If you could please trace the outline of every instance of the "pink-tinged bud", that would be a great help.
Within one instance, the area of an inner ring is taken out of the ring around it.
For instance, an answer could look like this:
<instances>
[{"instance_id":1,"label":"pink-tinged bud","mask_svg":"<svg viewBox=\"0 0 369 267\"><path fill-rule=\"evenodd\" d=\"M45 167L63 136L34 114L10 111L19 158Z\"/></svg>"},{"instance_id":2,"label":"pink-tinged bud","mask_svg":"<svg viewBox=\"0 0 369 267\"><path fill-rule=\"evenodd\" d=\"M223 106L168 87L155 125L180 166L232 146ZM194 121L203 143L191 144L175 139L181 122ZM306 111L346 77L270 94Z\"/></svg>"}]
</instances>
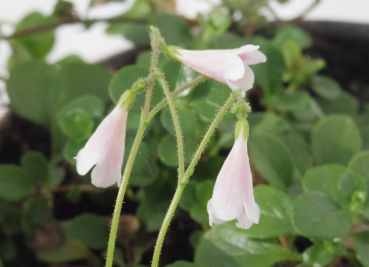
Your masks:
<instances>
[{"instance_id":1,"label":"pink-tinged bud","mask_svg":"<svg viewBox=\"0 0 369 267\"><path fill-rule=\"evenodd\" d=\"M111 112L101 123L82 149L78 153L76 158L77 162L77 171L80 175L84 175L95 165L91 174L91 183L97 187L105 188L117 183L119 187L121 179L121 171L123 160L125 147L126 125L128 113L128 109L130 104L129 101L122 105L118 104Z\"/></svg>"},{"instance_id":2,"label":"pink-tinged bud","mask_svg":"<svg viewBox=\"0 0 369 267\"><path fill-rule=\"evenodd\" d=\"M209 201L207 207L209 215L209 222L211 227L214 224L220 224L231 220L238 219L236 226L242 229L247 229L251 227L253 223L258 224L260 217L260 209L254 198L253 189L252 173L251 172L247 148L247 135L244 131L247 129L241 127L233 148L225 161L219 174L216 181L212 197Z\"/></svg>"},{"instance_id":3,"label":"pink-tinged bud","mask_svg":"<svg viewBox=\"0 0 369 267\"><path fill-rule=\"evenodd\" d=\"M252 88L255 80L254 74L249 65L257 64L262 62L266 62L266 56L258 50L260 46L246 45L237 49L221 50L201 50L197 51L178 49L173 56L183 63L204 75L214 79L229 86L233 90L240 88L243 88L242 93L244 97L246 91Z\"/></svg>"}]
</instances>

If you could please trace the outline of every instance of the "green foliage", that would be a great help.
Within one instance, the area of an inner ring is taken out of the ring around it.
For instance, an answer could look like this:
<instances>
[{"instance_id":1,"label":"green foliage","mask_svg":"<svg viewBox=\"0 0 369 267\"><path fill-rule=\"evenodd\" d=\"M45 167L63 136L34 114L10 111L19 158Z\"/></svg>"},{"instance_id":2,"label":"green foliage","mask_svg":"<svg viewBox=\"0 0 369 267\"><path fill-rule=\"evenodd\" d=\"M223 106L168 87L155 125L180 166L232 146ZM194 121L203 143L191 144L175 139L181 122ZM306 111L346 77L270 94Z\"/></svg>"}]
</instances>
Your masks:
<instances>
[{"instance_id":1,"label":"green foliage","mask_svg":"<svg viewBox=\"0 0 369 267\"><path fill-rule=\"evenodd\" d=\"M100 64L87 64L77 56L69 56L52 65L44 62L55 41L54 25L64 20L68 22L76 20L73 3L58 1L50 17L34 12L27 15L16 25L15 37L5 38L13 50L8 63L9 78L6 87L14 114L0 128L0 266L31 266L76 261L80 264L93 267L104 265L111 213L117 193L116 185L106 189L95 188L91 183L91 173L79 177L75 167L77 154L122 95L140 78L148 78L151 63L150 38L150 25L158 27L167 44L195 50L238 48L247 44L259 45L268 62L251 66L255 75L255 87L247 93L246 100L254 111L246 115L250 126L248 149L255 187L253 196L261 211L259 223L244 231L235 227L236 220L210 228L207 204L212 195L216 178L234 142L234 128L238 116L227 112L211 138L184 190L165 242L164 248L178 242L194 249L194 262L177 261L166 267L250 266L257 267L278 266L288 261L299 267L328 266L336 259L344 258L356 266L368 267L369 233L365 229L358 232L359 226L366 225L369 218L369 106L354 82L349 82L349 88L329 77L317 73L325 66L324 60L310 57L308 48L312 46L312 37L302 29L291 25L274 28L259 14L259 8L267 6L269 1L225 1L206 16L200 14L196 20L188 20L174 14L169 1L136 0L129 11L108 21L107 33L123 36L138 46L136 62L115 71ZM118 266L143 266L165 216L177 185L178 175L177 141L169 109L165 106L147 126L133 166L124 201L114 262ZM183 136L185 162L187 166L208 128L231 93L229 86L210 79L189 89L174 99ZM169 89L173 91L198 77L199 73L159 53L158 68L165 76ZM137 94L133 105L128 114L123 172L140 124L145 98L145 90ZM165 98L159 83L154 82L150 110ZM303 251L296 240L301 237L311 240L312 245ZM81 23L87 28L94 24L93 19ZM109 1L91 1L91 6L104 3ZM10 146L14 151L3 151Z\"/></svg>"}]
</instances>

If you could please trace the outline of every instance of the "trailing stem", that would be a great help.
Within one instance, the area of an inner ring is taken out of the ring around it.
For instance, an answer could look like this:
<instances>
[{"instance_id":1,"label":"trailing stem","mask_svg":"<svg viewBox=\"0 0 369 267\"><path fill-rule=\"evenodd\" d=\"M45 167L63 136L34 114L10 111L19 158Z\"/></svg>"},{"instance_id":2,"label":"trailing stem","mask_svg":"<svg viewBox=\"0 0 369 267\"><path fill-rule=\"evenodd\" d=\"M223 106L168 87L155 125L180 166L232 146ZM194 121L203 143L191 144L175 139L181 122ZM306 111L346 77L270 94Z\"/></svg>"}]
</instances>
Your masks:
<instances>
[{"instance_id":1,"label":"trailing stem","mask_svg":"<svg viewBox=\"0 0 369 267\"><path fill-rule=\"evenodd\" d=\"M179 181L174 195L161 227L159 233L155 248L152 262L151 267L158 267L160 256L161 251L164 239L171 220L177 207L183 191L189 179L193 173L196 165L208 142L213 133L223 117L236 98L240 91L240 89L233 91L231 95L223 106L210 126L197 150L189 166L183 176Z\"/></svg>"}]
</instances>

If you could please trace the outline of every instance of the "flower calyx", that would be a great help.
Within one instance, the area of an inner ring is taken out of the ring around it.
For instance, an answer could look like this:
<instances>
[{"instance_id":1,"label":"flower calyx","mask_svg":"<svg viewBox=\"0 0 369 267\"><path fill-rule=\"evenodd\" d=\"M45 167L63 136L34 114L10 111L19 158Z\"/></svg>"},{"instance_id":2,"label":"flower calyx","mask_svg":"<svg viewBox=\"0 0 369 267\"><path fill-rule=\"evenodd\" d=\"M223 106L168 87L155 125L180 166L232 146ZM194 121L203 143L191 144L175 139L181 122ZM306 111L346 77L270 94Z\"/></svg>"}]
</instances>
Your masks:
<instances>
[{"instance_id":1,"label":"flower calyx","mask_svg":"<svg viewBox=\"0 0 369 267\"><path fill-rule=\"evenodd\" d=\"M248 141L249 135L249 124L247 120L245 119L241 119L236 123L235 130L235 140L240 140L240 138L241 138L246 141Z\"/></svg>"}]
</instances>

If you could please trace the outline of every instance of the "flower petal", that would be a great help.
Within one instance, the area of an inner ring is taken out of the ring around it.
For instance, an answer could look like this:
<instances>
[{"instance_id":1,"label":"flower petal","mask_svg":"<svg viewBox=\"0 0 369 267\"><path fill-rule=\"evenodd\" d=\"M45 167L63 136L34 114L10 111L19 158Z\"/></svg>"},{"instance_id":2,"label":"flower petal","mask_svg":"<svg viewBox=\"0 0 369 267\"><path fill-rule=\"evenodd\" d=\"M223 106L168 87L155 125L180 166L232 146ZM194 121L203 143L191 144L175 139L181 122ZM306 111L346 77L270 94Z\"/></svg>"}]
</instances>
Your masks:
<instances>
[{"instance_id":1,"label":"flower petal","mask_svg":"<svg viewBox=\"0 0 369 267\"><path fill-rule=\"evenodd\" d=\"M253 189L252 178L247 151L247 142L242 139L236 141L221 170L217 178L213 193L212 202L212 211L217 219L229 221L238 218L243 210L243 201L247 200L247 195L251 194L253 199Z\"/></svg>"},{"instance_id":2,"label":"flower petal","mask_svg":"<svg viewBox=\"0 0 369 267\"><path fill-rule=\"evenodd\" d=\"M126 123L128 114L127 110L125 106L121 107L117 106L102 122L87 142L84 148L80 150L76 157L77 161L77 172L81 175L85 175L89 169L96 165L91 175L93 184L99 187L106 187L120 181L121 171L121 167L123 163L123 160L125 145Z\"/></svg>"},{"instance_id":3,"label":"flower petal","mask_svg":"<svg viewBox=\"0 0 369 267\"><path fill-rule=\"evenodd\" d=\"M239 88L243 88L242 93L244 98L246 91L252 88L255 80L255 78L254 74L252 70L249 66L245 64L244 66L245 68L244 76L240 79L236 81L227 80L227 83L229 87L233 90L235 90Z\"/></svg>"},{"instance_id":4,"label":"flower petal","mask_svg":"<svg viewBox=\"0 0 369 267\"><path fill-rule=\"evenodd\" d=\"M212 210L212 206L211 203L212 199L211 198L208 202L207 206L207 210L209 215L209 225L212 226L214 224L221 224L226 222L227 221L221 220L220 220L216 217L215 216Z\"/></svg>"},{"instance_id":5,"label":"flower petal","mask_svg":"<svg viewBox=\"0 0 369 267\"><path fill-rule=\"evenodd\" d=\"M248 217L244 208L243 210L239 217L237 218L238 222L236 224L237 227L243 229L249 229L253 224L253 223Z\"/></svg>"},{"instance_id":6,"label":"flower petal","mask_svg":"<svg viewBox=\"0 0 369 267\"><path fill-rule=\"evenodd\" d=\"M260 209L257 203L255 202L253 194L247 196L247 201L246 201L243 203L247 214L247 216L249 219L251 221L256 224L258 224L260 219Z\"/></svg>"},{"instance_id":7,"label":"flower petal","mask_svg":"<svg viewBox=\"0 0 369 267\"><path fill-rule=\"evenodd\" d=\"M256 50L251 52L240 54L239 55L242 60L243 60L244 64L249 65L257 64L259 63L266 62L266 57L263 53L258 50Z\"/></svg>"},{"instance_id":8,"label":"flower petal","mask_svg":"<svg viewBox=\"0 0 369 267\"><path fill-rule=\"evenodd\" d=\"M198 72L203 74L220 82L225 83L227 79L232 80L237 80L243 77L244 71L244 65L242 62L241 58L237 56L238 55L229 51L231 50L201 50L197 51L185 50L179 49L178 51L181 55L177 56L179 60L188 66L192 68Z\"/></svg>"}]
</instances>

